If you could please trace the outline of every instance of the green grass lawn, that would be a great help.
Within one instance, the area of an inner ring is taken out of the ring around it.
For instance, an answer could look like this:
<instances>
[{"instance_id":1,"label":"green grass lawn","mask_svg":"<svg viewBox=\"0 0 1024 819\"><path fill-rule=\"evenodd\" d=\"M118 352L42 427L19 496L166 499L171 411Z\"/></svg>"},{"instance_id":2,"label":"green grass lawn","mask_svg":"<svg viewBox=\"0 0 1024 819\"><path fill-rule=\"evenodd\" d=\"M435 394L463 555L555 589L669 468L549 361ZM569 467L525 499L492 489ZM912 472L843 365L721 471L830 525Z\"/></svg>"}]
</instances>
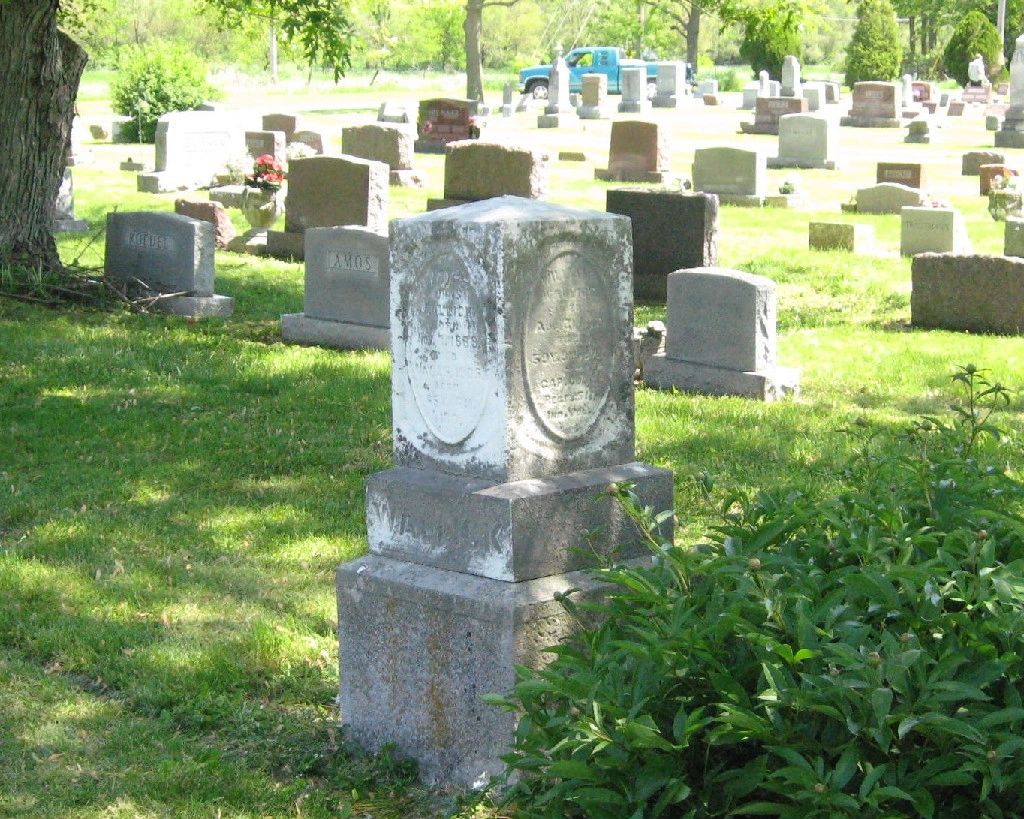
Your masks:
<instances>
[{"instance_id":1,"label":"green grass lawn","mask_svg":"<svg viewBox=\"0 0 1024 819\"><path fill-rule=\"evenodd\" d=\"M365 551L363 487L367 475L390 465L390 357L283 345L279 337L279 314L302 310L302 268L293 264L220 253L216 290L237 300L235 317L191 324L176 318L74 309L55 311L0 299L0 815L24 817L308 817L445 815L452 797L415 786L406 765L358 754L338 728L334 703L338 682L333 567ZM825 491L836 485L838 468L872 430L901 428L921 413L941 413L954 394L948 378L958 364L975 362L1015 389L1021 385L1024 339L909 330L910 264L897 256L899 218L839 214L839 203L873 179L876 160L902 159L926 161L930 191L963 210L976 251L999 253L1002 227L989 218L975 178L960 177L960 153L992 144L981 119L950 120L931 146L903 145L903 132L844 129L841 171L770 171L772 188L790 178L800 185L806 206L793 211L722 208L720 263L772 277L779 285L780 364L803 368L802 397L774 405L637 390L638 457L675 470L681 540L697 539L731 491ZM551 200L603 210L606 184L593 181L593 167L604 165L610 123L593 121L567 130L537 131L532 115L490 124L486 135L528 140L542 148L584 150L590 163L553 163ZM129 155L152 162L152 147L88 144L96 163L75 169L78 215L101 228L106 210L172 209L174 195L142 195L116 164ZM737 137L739 113L731 97L725 107L653 114L670 130L672 163L685 176L697 146L755 144L773 153L774 137ZM324 128L334 141L341 125L364 120L382 96L378 89L312 90L273 97L270 107L304 112L310 127ZM812 219L873 223L880 247L875 255L830 254L806 250L807 225ZM428 187L391 191L392 216L421 213L427 197L441 195L442 159L416 155ZM64 258L100 265L102 235L60 238ZM999 420L1014 435L1024 430L1019 398ZM254 109L258 95L245 87L228 95L227 104ZM638 307L638 323L664 317L663 305ZM86 119L105 110L99 94L87 100ZM383 96L412 99L417 92L401 89ZM709 498L702 491L704 473L715 481Z\"/></svg>"}]
</instances>

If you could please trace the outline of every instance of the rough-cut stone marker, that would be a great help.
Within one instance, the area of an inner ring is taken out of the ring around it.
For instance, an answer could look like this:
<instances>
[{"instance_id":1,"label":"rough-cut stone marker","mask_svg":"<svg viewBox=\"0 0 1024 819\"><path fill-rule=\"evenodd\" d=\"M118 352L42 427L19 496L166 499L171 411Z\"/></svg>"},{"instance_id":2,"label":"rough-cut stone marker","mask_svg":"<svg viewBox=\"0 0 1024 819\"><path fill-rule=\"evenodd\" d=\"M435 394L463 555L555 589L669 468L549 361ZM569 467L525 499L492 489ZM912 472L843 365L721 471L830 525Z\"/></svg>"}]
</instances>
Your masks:
<instances>
[{"instance_id":1,"label":"rough-cut stone marker","mask_svg":"<svg viewBox=\"0 0 1024 819\"><path fill-rule=\"evenodd\" d=\"M859 224L810 222L809 227L809 249L833 251L838 250L864 253L874 246L875 238L874 225Z\"/></svg>"},{"instance_id":2,"label":"rough-cut stone marker","mask_svg":"<svg viewBox=\"0 0 1024 819\"><path fill-rule=\"evenodd\" d=\"M657 123L637 120L625 120L612 122L608 168L595 170L595 178L607 181L661 183L666 181L669 169L668 154L665 133Z\"/></svg>"},{"instance_id":3,"label":"rough-cut stone marker","mask_svg":"<svg viewBox=\"0 0 1024 819\"><path fill-rule=\"evenodd\" d=\"M666 352L654 356L645 363L644 380L651 387L719 395L735 395L762 400L772 400L798 391L799 371L776 366L776 307L775 284L769 279L739 271L711 267L676 271L669 276Z\"/></svg>"},{"instance_id":4,"label":"rough-cut stone marker","mask_svg":"<svg viewBox=\"0 0 1024 819\"><path fill-rule=\"evenodd\" d=\"M400 755L414 757L425 780L479 787L502 768L499 758L511 745L516 717L480 702L482 694L508 692L515 682L514 665L544 663L544 649L572 631L572 622L554 596L571 588L595 589L577 545L602 553L616 543L627 557L646 551L605 489L610 482L629 481L653 509L672 508L672 473L635 461L629 222L624 218L507 196L393 222L391 260L394 468L370 477L367 486L368 555L338 568L342 718L354 739L373 749L392 742Z\"/></svg>"},{"instance_id":5,"label":"rough-cut stone marker","mask_svg":"<svg viewBox=\"0 0 1024 819\"><path fill-rule=\"evenodd\" d=\"M1024 330L1024 259L995 256L924 253L914 257L912 263L911 319L913 326L963 331L1020 335Z\"/></svg>"},{"instance_id":6,"label":"rough-cut stone marker","mask_svg":"<svg viewBox=\"0 0 1024 819\"><path fill-rule=\"evenodd\" d=\"M444 199L427 199L427 210L435 210L504 195L518 196L533 199L541 199L547 196L550 164L548 155L540 150L494 142L468 140L448 144L446 155L444 175Z\"/></svg>"},{"instance_id":7,"label":"rough-cut stone marker","mask_svg":"<svg viewBox=\"0 0 1024 819\"><path fill-rule=\"evenodd\" d=\"M962 154L962 167L961 172L963 176L978 176L982 165L1001 164L1006 164L1006 154L1000 151L972 151Z\"/></svg>"},{"instance_id":8,"label":"rough-cut stone marker","mask_svg":"<svg viewBox=\"0 0 1024 819\"><path fill-rule=\"evenodd\" d=\"M350 126L342 129L342 150L344 154L387 164L390 170L389 179L392 186L419 186L423 184L421 176L413 169L414 136L411 129L396 125L372 123L358 126Z\"/></svg>"},{"instance_id":9,"label":"rough-cut stone marker","mask_svg":"<svg viewBox=\"0 0 1024 819\"><path fill-rule=\"evenodd\" d=\"M215 243L217 248L225 248L236 237L237 233L222 203L215 201L200 202L183 199L177 199L175 203L175 213L197 220L208 222L214 225L215 233Z\"/></svg>"}]
</instances>

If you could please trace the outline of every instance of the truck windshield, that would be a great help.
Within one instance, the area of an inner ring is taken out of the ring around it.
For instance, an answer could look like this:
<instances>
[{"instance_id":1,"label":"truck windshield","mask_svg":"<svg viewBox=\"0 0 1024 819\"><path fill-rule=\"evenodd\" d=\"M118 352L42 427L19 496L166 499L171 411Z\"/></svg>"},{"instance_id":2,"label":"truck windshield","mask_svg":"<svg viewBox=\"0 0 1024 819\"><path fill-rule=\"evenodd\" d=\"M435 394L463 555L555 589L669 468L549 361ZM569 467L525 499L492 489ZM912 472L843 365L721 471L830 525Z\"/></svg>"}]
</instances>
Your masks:
<instances>
[{"instance_id":1,"label":"truck windshield","mask_svg":"<svg viewBox=\"0 0 1024 819\"><path fill-rule=\"evenodd\" d=\"M594 60L592 51L585 51L569 55L566 62L569 67L588 67L593 65Z\"/></svg>"}]
</instances>

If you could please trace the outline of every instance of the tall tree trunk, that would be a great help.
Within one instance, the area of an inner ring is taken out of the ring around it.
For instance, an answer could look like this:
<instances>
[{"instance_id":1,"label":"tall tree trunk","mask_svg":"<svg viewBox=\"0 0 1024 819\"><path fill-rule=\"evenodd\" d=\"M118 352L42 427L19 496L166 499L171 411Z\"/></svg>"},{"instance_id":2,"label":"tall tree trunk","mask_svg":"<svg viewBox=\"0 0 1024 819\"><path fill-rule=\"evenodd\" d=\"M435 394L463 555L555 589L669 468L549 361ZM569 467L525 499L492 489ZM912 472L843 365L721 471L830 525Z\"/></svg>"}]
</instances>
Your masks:
<instances>
[{"instance_id":1,"label":"tall tree trunk","mask_svg":"<svg viewBox=\"0 0 1024 819\"><path fill-rule=\"evenodd\" d=\"M916 56L916 35L915 26L916 18L911 14L908 19L909 25L909 47L910 55L912 58Z\"/></svg>"},{"instance_id":2,"label":"tall tree trunk","mask_svg":"<svg viewBox=\"0 0 1024 819\"><path fill-rule=\"evenodd\" d=\"M51 230L54 205L68 154L76 94L87 57L81 46L57 28L58 0L8 0L0 3L0 64L4 68L0 92L0 154L4 158L0 171L0 264L18 263L58 271L62 269Z\"/></svg>"},{"instance_id":3,"label":"tall tree trunk","mask_svg":"<svg viewBox=\"0 0 1024 819\"><path fill-rule=\"evenodd\" d=\"M464 25L467 84L467 98L483 102L481 41L482 37L482 16L484 0L467 0Z\"/></svg>"},{"instance_id":4,"label":"tall tree trunk","mask_svg":"<svg viewBox=\"0 0 1024 819\"><path fill-rule=\"evenodd\" d=\"M692 3L690 9L689 16L687 21L686 38L686 49L687 61L691 63L696 71L697 65L697 57L699 46L699 41L701 14L701 10L697 3Z\"/></svg>"}]
</instances>

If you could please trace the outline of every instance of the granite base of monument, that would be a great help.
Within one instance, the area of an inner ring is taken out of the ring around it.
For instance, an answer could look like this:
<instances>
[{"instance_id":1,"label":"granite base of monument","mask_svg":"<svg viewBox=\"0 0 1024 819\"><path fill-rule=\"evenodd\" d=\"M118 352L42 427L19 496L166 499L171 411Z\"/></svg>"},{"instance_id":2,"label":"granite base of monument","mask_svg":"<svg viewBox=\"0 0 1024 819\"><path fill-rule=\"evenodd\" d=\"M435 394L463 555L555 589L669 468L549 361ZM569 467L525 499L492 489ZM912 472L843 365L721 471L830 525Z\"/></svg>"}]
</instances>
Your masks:
<instances>
[{"instance_id":1,"label":"granite base of monument","mask_svg":"<svg viewBox=\"0 0 1024 819\"><path fill-rule=\"evenodd\" d=\"M1000 130L995 132L995 139L994 143L995 147L1008 148L1024 148L1024 131L1008 130Z\"/></svg>"},{"instance_id":2,"label":"granite base of monument","mask_svg":"<svg viewBox=\"0 0 1024 819\"><path fill-rule=\"evenodd\" d=\"M650 358L645 365L644 380L648 385L660 389L676 389L680 391L719 396L736 396L768 401L799 394L800 371L792 368L774 367L763 371L745 372L672 359L661 353Z\"/></svg>"},{"instance_id":3,"label":"granite base of monument","mask_svg":"<svg viewBox=\"0 0 1024 819\"><path fill-rule=\"evenodd\" d=\"M267 234L267 255L277 259L303 261L305 257L304 233L270 230Z\"/></svg>"},{"instance_id":4,"label":"granite base of monument","mask_svg":"<svg viewBox=\"0 0 1024 819\"><path fill-rule=\"evenodd\" d=\"M352 739L371 751L393 743L398 756L416 758L423 781L480 789L505 768L499 757L510 750L517 716L481 701L484 694L508 694L514 685L516 665L537 667L554 658L544 650L571 635L578 625L556 598L575 589L583 599L601 596L603 588L590 572L581 571L514 584L370 555L339 566L337 574L341 674L346 681L341 690L341 716Z\"/></svg>"},{"instance_id":5,"label":"granite base of monument","mask_svg":"<svg viewBox=\"0 0 1024 819\"><path fill-rule=\"evenodd\" d=\"M595 169L594 178L602 181L632 183L667 184L674 178L670 173L662 171L647 171L636 169Z\"/></svg>"},{"instance_id":6,"label":"granite base of monument","mask_svg":"<svg viewBox=\"0 0 1024 819\"><path fill-rule=\"evenodd\" d=\"M283 340L292 343L350 350L390 350L390 330L386 328L361 325L349 322L333 321L310 317L303 313L281 315L281 331Z\"/></svg>"},{"instance_id":7,"label":"granite base of monument","mask_svg":"<svg viewBox=\"0 0 1024 819\"><path fill-rule=\"evenodd\" d=\"M159 299L151 307L160 312L191 318L230 317L234 310L234 298L215 294L211 296L177 296Z\"/></svg>"},{"instance_id":8,"label":"granite base of monument","mask_svg":"<svg viewBox=\"0 0 1024 819\"><path fill-rule=\"evenodd\" d=\"M779 135L779 126L777 121L773 123L756 123L744 122L740 123L740 127L741 133L746 134Z\"/></svg>"},{"instance_id":9,"label":"granite base of monument","mask_svg":"<svg viewBox=\"0 0 1024 819\"><path fill-rule=\"evenodd\" d=\"M567 116L567 113L545 114L538 115L537 126L539 128L560 128L563 123L563 117Z\"/></svg>"},{"instance_id":10,"label":"granite base of monument","mask_svg":"<svg viewBox=\"0 0 1024 819\"><path fill-rule=\"evenodd\" d=\"M163 172L155 172L151 173L138 173L137 178L137 191L143 193L162 193L182 191L198 187L200 185L191 185L177 176Z\"/></svg>"},{"instance_id":11,"label":"granite base of monument","mask_svg":"<svg viewBox=\"0 0 1024 819\"><path fill-rule=\"evenodd\" d=\"M496 485L483 480L400 466L369 477L366 489L369 551L381 556L508 582L524 582L594 566L595 556L639 557L649 553L643 538L618 504L611 502L604 490L611 483L629 483L644 505L657 510L673 508L673 477L670 471L639 462L579 471L548 478L527 479ZM599 531L599 542L592 536Z\"/></svg>"},{"instance_id":12,"label":"granite base of monument","mask_svg":"<svg viewBox=\"0 0 1024 819\"><path fill-rule=\"evenodd\" d=\"M426 204L426 211L428 212L463 205L473 200L469 200L450 198L428 198Z\"/></svg>"},{"instance_id":13,"label":"granite base of monument","mask_svg":"<svg viewBox=\"0 0 1024 819\"><path fill-rule=\"evenodd\" d=\"M226 207L241 208L247 188L245 185L225 185L212 188L209 191L209 200L219 202Z\"/></svg>"},{"instance_id":14,"label":"granite base of monument","mask_svg":"<svg viewBox=\"0 0 1024 819\"><path fill-rule=\"evenodd\" d=\"M840 119L840 125L848 127L875 128L898 128L903 127L902 119L896 118L872 118L845 116Z\"/></svg>"},{"instance_id":15,"label":"granite base of monument","mask_svg":"<svg viewBox=\"0 0 1024 819\"><path fill-rule=\"evenodd\" d=\"M392 169L389 174L389 185L396 187L422 187L424 183L422 176L419 172L411 169Z\"/></svg>"},{"instance_id":16,"label":"granite base of monument","mask_svg":"<svg viewBox=\"0 0 1024 819\"><path fill-rule=\"evenodd\" d=\"M766 161L767 167L776 169L785 168L810 169L837 170L837 163L832 160L810 160L798 157L776 156L778 157L768 157Z\"/></svg>"}]
</instances>

